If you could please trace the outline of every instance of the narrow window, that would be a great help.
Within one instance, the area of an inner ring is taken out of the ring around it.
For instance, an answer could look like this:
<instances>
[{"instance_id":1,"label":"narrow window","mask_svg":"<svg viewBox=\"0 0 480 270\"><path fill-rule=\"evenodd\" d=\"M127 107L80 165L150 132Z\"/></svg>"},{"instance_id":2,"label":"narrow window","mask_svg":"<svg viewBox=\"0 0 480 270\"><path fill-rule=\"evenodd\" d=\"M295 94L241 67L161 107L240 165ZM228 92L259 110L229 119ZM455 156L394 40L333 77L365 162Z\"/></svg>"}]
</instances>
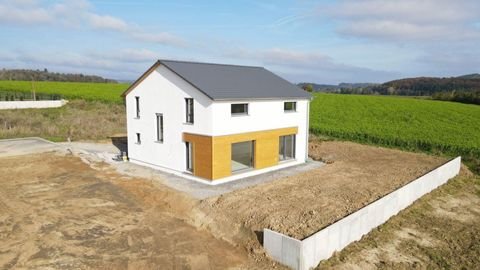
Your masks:
<instances>
[{"instance_id":1,"label":"narrow window","mask_svg":"<svg viewBox=\"0 0 480 270\"><path fill-rule=\"evenodd\" d=\"M139 102L140 98L139 96L135 96L136 108L136 118L140 118L140 104Z\"/></svg>"},{"instance_id":2,"label":"narrow window","mask_svg":"<svg viewBox=\"0 0 480 270\"><path fill-rule=\"evenodd\" d=\"M193 98L185 98L186 110L186 123L194 124L194 111Z\"/></svg>"},{"instance_id":3,"label":"narrow window","mask_svg":"<svg viewBox=\"0 0 480 270\"><path fill-rule=\"evenodd\" d=\"M295 112L296 110L296 102L284 102L284 111L287 112Z\"/></svg>"},{"instance_id":4,"label":"narrow window","mask_svg":"<svg viewBox=\"0 0 480 270\"><path fill-rule=\"evenodd\" d=\"M186 170L192 172L193 172L193 160L192 155L193 153L192 148L192 144L190 142L186 142Z\"/></svg>"},{"instance_id":5,"label":"narrow window","mask_svg":"<svg viewBox=\"0 0 480 270\"><path fill-rule=\"evenodd\" d=\"M163 142L164 138L163 131L164 131L163 122L163 114L157 113L156 116L157 134L157 142Z\"/></svg>"},{"instance_id":6,"label":"narrow window","mask_svg":"<svg viewBox=\"0 0 480 270\"><path fill-rule=\"evenodd\" d=\"M136 142L137 144L141 144L141 137L140 133L136 133Z\"/></svg>"},{"instance_id":7,"label":"narrow window","mask_svg":"<svg viewBox=\"0 0 480 270\"><path fill-rule=\"evenodd\" d=\"M285 136L280 136L279 139L279 160L281 161L285 160L294 159L295 157L295 135L287 135Z\"/></svg>"},{"instance_id":8,"label":"narrow window","mask_svg":"<svg viewBox=\"0 0 480 270\"><path fill-rule=\"evenodd\" d=\"M246 103L242 104L231 104L231 115L248 115L248 104Z\"/></svg>"}]
</instances>

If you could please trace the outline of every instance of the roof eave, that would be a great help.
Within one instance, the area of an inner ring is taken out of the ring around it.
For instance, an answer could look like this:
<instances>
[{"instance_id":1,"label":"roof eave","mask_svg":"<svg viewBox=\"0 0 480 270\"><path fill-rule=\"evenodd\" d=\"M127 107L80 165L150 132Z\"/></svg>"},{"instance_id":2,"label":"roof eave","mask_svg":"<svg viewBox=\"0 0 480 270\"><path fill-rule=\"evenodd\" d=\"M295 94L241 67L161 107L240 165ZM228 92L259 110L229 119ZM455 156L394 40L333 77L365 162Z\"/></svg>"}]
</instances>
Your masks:
<instances>
[{"instance_id":1,"label":"roof eave","mask_svg":"<svg viewBox=\"0 0 480 270\"><path fill-rule=\"evenodd\" d=\"M150 74L160 65L160 61L157 61L146 71L132 84L121 94L121 97L126 97L126 95L127 95Z\"/></svg>"},{"instance_id":2,"label":"roof eave","mask_svg":"<svg viewBox=\"0 0 480 270\"><path fill-rule=\"evenodd\" d=\"M312 97L274 97L256 98L250 98L247 97L243 98L216 98L212 100L215 101L241 101L254 100L252 101L259 100L311 100L314 98Z\"/></svg>"}]
</instances>

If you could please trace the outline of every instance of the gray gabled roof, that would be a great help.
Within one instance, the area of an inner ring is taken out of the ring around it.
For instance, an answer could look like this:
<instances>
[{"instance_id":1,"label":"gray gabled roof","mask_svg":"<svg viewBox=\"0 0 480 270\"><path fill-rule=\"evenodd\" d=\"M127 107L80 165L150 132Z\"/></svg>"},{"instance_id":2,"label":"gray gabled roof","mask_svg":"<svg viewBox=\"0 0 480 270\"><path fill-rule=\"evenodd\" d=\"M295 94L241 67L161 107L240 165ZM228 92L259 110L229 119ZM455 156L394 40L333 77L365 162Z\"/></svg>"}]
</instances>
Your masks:
<instances>
[{"instance_id":1,"label":"gray gabled roof","mask_svg":"<svg viewBox=\"0 0 480 270\"><path fill-rule=\"evenodd\" d=\"M310 99L312 95L262 67L244 66L192 62L165 60L159 60L159 63L163 65L181 77L213 100L257 99Z\"/></svg>"}]
</instances>

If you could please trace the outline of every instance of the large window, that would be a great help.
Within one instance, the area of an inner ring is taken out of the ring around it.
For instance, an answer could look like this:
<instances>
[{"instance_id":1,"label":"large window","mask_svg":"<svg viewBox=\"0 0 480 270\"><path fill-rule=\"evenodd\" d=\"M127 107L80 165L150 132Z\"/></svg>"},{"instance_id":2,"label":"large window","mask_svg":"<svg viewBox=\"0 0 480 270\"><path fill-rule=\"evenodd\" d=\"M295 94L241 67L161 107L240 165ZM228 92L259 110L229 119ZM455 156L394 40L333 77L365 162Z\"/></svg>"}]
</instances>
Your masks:
<instances>
[{"instance_id":1,"label":"large window","mask_svg":"<svg viewBox=\"0 0 480 270\"><path fill-rule=\"evenodd\" d=\"M280 136L279 139L279 160L281 161L285 160L294 159L295 157L295 135L287 135L285 136Z\"/></svg>"},{"instance_id":2,"label":"large window","mask_svg":"<svg viewBox=\"0 0 480 270\"><path fill-rule=\"evenodd\" d=\"M192 144L190 142L186 142L186 170L192 172L193 172L193 157Z\"/></svg>"},{"instance_id":3,"label":"large window","mask_svg":"<svg viewBox=\"0 0 480 270\"><path fill-rule=\"evenodd\" d=\"M236 115L248 115L248 104L246 103L242 103L244 104L231 104L231 115L235 116Z\"/></svg>"},{"instance_id":4,"label":"large window","mask_svg":"<svg viewBox=\"0 0 480 270\"><path fill-rule=\"evenodd\" d=\"M140 98L139 96L135 96L136 112L136 118L140 118Z\"/></svg>"},{"instance_id":5,"label":"large window","mask_svg":"<svg viewBox=\"0 0 480 270\"><path fill-rule=\"evenodd\" d=\"M254 141L248 141L244 142L234 143L233 142L231 152L231 171L234 172L243 170L248 169L253 167L254 157Z\"/></svg>"},{"instance_id":6,"label":"large window","mask_svg":"<svg viewBox=\"0 0 480 270\"><path fill-rule=\"evenodd\" d=\"M193 98L185 98L186 112L186 123L194 124L194 111Z\"/></svg>"},{"instance_id":7,"label":"large window","mask_svg":"<svg viewBox=\"0 0 480 270\"><path fill-rule=\"evenodd\" d=\"M164 138L164 133L163 118L163 114L157 113L156 116L156 124L157 128L156 133L157 136L156 141L159 142L163 142Z\"/></svg>"},{"instance_id":8,"label":"large window","mask_svg":"<svg viewBox=\"0 0 480 270\"><path fill-rule=\"evenodd\" d=\"M296 102L284 102L284 111L287 112L295 112L296 110Z\"/></svg>"}]
</instances>

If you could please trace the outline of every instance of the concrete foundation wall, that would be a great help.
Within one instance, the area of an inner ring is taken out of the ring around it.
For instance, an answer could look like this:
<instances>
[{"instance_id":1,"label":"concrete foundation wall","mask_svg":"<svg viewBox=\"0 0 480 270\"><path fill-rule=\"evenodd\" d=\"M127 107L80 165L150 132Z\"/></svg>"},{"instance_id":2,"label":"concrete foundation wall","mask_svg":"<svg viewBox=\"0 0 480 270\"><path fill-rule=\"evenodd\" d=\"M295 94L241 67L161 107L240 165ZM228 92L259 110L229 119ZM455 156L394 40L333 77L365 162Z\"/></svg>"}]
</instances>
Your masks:
<instances>
[{"instance_id":1,"label":"concrete foundation wall","mask_svg":"<svg viewBox=\"0 0 480 270\"><path fill-rule=\"evenodd\" d=\"M0 101L0 110L5 109L3 110L10 109L20 109L39 108L53 108L60 107L66 104L68 102L65 100L43 100L41 101Z\"/></svg>"},{"instance_id":2,"label":"concrete foundation wall","mask_svg":"<svg viewBox=\"0 0 480 270\"><path fill-rule=\"evenodd\" d=\"M322 260L328 259L335 251L339 251L351 243L360 239L374 228L384 223L391 217L410 205L418 199L454 177L459 173L461 162L461 158L457 157L432 171L418 178L404 186L342 219L309 237L301 241L264 228L264 247L266 251L273 259L294 269L309 269L316 266Z\"/></svg>"}]
</instances>

